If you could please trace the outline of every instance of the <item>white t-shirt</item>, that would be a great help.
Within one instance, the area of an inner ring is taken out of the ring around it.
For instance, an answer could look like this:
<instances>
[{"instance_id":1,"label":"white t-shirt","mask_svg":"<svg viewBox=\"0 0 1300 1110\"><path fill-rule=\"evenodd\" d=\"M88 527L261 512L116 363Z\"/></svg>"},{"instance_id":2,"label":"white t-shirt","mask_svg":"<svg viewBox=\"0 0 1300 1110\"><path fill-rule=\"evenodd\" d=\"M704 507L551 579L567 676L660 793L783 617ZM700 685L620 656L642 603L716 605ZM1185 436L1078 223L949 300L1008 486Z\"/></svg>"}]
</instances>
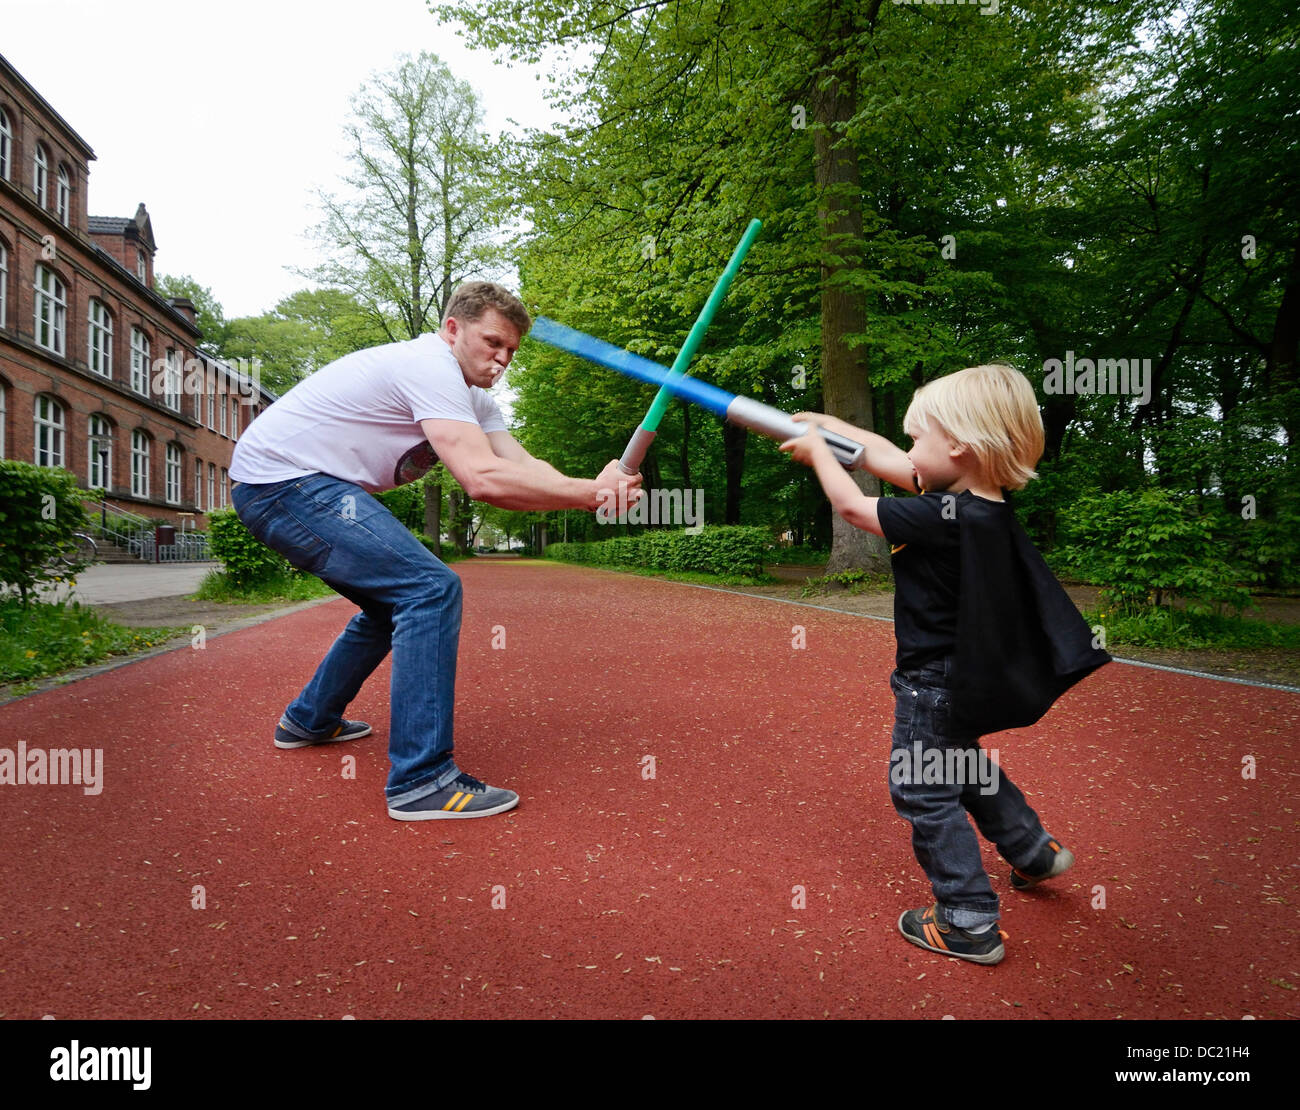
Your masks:
<instances>
[{"instance_id":1,"label":"white t-shirt","mask_svg":"<svg viewBox=\"0 0 1300 1110\"><path fill-rule=\"evenodd\" d=\"M334 361L297 384L247 426L235 446L230 471L232 481L253 484L272 483L320 472L354 483L370 492L387 490L420 477L438 460L419 423L423 419L446 419L478 424L485 433L507 428L496 402L481 388L468 386L449 345L434 332L413 339L358 351Z\"/></svg>"}]
</instances>

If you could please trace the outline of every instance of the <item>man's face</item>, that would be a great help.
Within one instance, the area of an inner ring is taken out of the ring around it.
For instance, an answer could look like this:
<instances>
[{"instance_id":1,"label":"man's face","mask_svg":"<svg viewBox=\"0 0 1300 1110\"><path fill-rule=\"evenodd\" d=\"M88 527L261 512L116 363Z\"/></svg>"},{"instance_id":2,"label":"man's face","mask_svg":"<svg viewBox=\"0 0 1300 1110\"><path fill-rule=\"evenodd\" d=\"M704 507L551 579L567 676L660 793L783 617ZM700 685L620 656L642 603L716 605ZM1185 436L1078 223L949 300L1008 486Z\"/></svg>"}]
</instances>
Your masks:
<instances>
[{"instance_id":1,"label":"man's face","mask_svg":"<svg viewBox=\"0 0 1300 1110\"><path fill-rule=\"evenodd\" d=\"M444 338L451 347L468 385L489 388L497 382L509 364L520 343L520 330L497 310L488 308L478 320L462 321L454 317L448 318L441 330Z\"/></svg>"}]
</instances>

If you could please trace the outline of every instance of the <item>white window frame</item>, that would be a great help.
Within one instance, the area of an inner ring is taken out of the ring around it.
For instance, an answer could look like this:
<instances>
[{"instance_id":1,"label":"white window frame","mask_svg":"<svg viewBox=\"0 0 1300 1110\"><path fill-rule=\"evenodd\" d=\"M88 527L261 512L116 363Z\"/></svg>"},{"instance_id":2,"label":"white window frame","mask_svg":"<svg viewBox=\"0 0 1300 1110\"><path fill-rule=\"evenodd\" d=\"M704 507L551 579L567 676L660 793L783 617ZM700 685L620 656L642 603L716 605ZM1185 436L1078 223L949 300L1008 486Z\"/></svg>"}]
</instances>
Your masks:
<instances>
[{"instance_id":1,"label":"white window frame","mask_svg":"<svg viewBox=\"0 0 1300 1110\"><path fill-rule=\"evenodd\" d=\"M203 478L203 462L201 458L195 458L195 488L194 497L196 509L201 512L203 509L202 492Z\"/></svg>"},{"instance_id":2,"label":"white window frame","mask_svg":"<svg viewBox=\"0 0 1300 1110\"><path fill-rule=\"evenodd\" d=\"M240 434L240 422L239 418L240 414L241 402L239 397L237 396L231 398L230 438L237 441Z\"/></svg>"},{"instance_id":3,"label":"white window frame","mask_svg":"<svg viewBox=\"0 0 1300 1110\"><path fill-rule=\"evenodd\" d=\"M56 213L59 220L64 226L70 226L71 180L66 164L59 163L56 187Z\"/></svg>"},{"instance_id":4,"label":"white window frame","mask_svg":"<svg viewBox=\"0 0 1300 1110\"><path fill-rule=\"evenodd\" d=\"M13 149L13 134L7 113L0 107L0 178L7 181L11 179L11 168Z\"/></svg>"},{"instance_id":5,"label":"white window frame","mask_svg":"<svg viewBox=\"0 0 1300 1110\"><path fill-rule=\"evenodd\" d=\"M179 504L181 499L181 488L182 462L181 449L176 443L167 444L166 453L165 486L165 497L168 502L174 504Z\"/></svg>"},{"instance_id":6,"label":"white window frame","mask_svg":"<svg viewBox=\"0 0 1300 1110\"><path fill-rule=\"evenodd\" d=\"M99 414L94 414L88 419L87 430L88 488L107 491L111 488L112 456L111 442L112 436L111 426L107 418ZM105 457L101 458L96 446L96 439L110 439L110 447Z\"/></svg>"},{"instance_id":7,"label":"white window frame","mask_svg":"<svg viewBox=\"0 0 1300 1110\"><path fill-rule=\"evenodd\" d=\"M218 390L219 406L219 433L224 437L229 438L227 429L229 400L229 393L223 388ZM219 380L220 386L224 387L226 383L226 379L222 376Z\"/></svg>"},{"instance_id":8,"label":"white window frame","mask_svg":"<svg viewBox=\"0 0 1300 1110\"><path fill-rule=\"evenodd\" d=\"M97 298L90 298L88 312L88 367L93 373L111 379L112 371L113 320L106 305Z\"/></svg>"},{"instance_id":9,"label":"white window frame","mask_svg":"<svg viewBox=\"0 0 1300 1110\"><path fill-rule=\"evenodd\" d=\"M210 430L216 431L216 417L215 413L216 401L216 375L214 374L211 379L210 388L207 393L207 425Z\"/></svg>"},{"instance_id":10,"label":"white window frame","mask_svg":"<svg viewBox=\"0 0 1300 1110\"><path fill-rule=\"evenodd\" d=\"M134 497L149 498L149 484L150 444L147 434L138 429L132 432L131 461L131 492Z\"/></svg>"},{"instance_id":11,"label":"white window frame","mask_svg":"<svg viewBox=\"0 0 1300 1110\"><path fill-rule=\"evenodd\" d=\"M168 348L165 357L164 392L164 403L167 407L179 412L181 407L182 370L178 351L174 348Z\"/></svg>"},{"instance_id":12,"label":"white window frame","mask_svg":"<svg viewBox=\"0 0 1300 1110\"><path fill-rule=\"evenodd\" d=\"M34 306L34 338L38 346L61 356L66 352L66 288L55 272L44 265L37 264L33 287L35 291Z\"/></svg>"},{"instance_id":13,"label":"white window frame","mask_svg":"<svg viewBox=\"0 0 1300 1110\"><path fill-rule=\"evenodd\" d=\"M133 391L144 396L150 396L149 378L150 342L146 333L138 327L133 326L131 332L131 387Z\"/></svg>"},{"instance_id":14,"label":"white window frame","mask_svg":"<svg viewBox=\"0 0 1300 1110\"><path fill-rule=\"evenodd\" d=\"M147 259L145 253L142 249L137 248L137 276L139 281L143 284L147 284Z\"/></svg>"},{"instance_id":15,"label":"white window frame","mask_svg":"<svg viewBox=\"0 0 1300 1110\"><path fill-rule=\"evenodd\" d=\"M39 206L45 210L48 206L48 158L43 144L37 142L33 158L33 189Z\"/></svg>"},{"instance_id":16,"label":"white window frame","mask_svg":"<svg viewBox=\"0 0 1300 1110\"><path fill-rule=\"evenodd\" d=\"M216 468L215 463L209 461L208 469L207 503L210 509L216 506Z\"/></svg>"},{"instance_id":17,"label":"white window frame","mask_svg":"<svg viewBox=\"0 0 1300 1110\"><path fill-rule=\"evenodd\" d=\"M0 383L0 459L5 458L6 406L8 388L2 383Z\"/></svg>"},{"instance_id":18,"label":"white window frame","mask_svg":"<svg viewBox=\"0 0 1300 1110\"><path fill-rule=\"evenodd\" d=\"M0 243L0 327L7 327L7 297L8 275L8 251L4 245Z\"/></svg>"},{"instance_id":19,"label":"white window frame","mask_svg":"<svg viewBox=\"0 0 1300 1110\"><path fill-rule=\"evenodd\" d=\"M34 404L34 463L38 466L63 468L66 427L62 403L47 395L41 394L36 397Z\"/></svg>"}]
</instances>

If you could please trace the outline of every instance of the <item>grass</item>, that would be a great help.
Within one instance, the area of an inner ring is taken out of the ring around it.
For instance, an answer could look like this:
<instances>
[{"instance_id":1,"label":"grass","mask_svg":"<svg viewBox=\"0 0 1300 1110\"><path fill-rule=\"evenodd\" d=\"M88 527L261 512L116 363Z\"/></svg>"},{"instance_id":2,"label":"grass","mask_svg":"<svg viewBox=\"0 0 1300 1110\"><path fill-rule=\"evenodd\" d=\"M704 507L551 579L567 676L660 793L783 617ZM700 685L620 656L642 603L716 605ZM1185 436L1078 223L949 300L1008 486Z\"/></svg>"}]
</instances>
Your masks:
<instances>
[{"instance_id":1,"label":"grass","mask_svg":"<svg viewBox=\"0 0 1300 1110\"><path fill-rule=\"evenodd\" d=\"M530 560L539 563L569 567L588 567L592 569L607 570L692 584L734 587L748 587L774 584L777 580L765 574L757 576L737 575L720 575L698 572L661 570L629 565L586 564L541 558Z\"/></svg>"},{"instance_id":2,"label":"grass","mask_svg":"<svg viewBox=\"0 0 1300 1110\"><path fill-rule=\"evenodd\" d=\"M21 682L23 686L10 692L17 694L31 691L31 681L115 656L142 651L190 631L188 627L129 628L111 622L90 608L75 602L31 602L25 608L17 597L0 600L0 682Z\"/></svg>"},{"instance_id":3,"label":"grass","mask_svg":"<svg viewBox=\"0 0 1300 1110\"><path fill-rule=\"evenodd\" d=\"M1131 615L1098 610L1085 611L1084 616L1089 626L1104 626L1107 645L1126 644L1134 646L1190 650L1233 650L1254 651L1280 649L1300 652L1300 625L1227 617L1206 613L1191 613L1161 608L1137 615Z\"/></svg>"},{"instance_id":4,"label":"grass","mask_svg":"<svg viewBox=\"0 0 1300 1110\"><path fill-rule=\"evenodd\" d=\"M852 595L893 590L892 574L855 569L806 580L802 586L800 597L807 597L844 592Z\"/></svg>"},{"instance_id":5,"label":"grass","mask_svg":"<svg viewBox=\"0 0 1300 1110\"><path fill-rule=\"evenodd\" d=\"M241 586L235 584L224 571L213 571L204 578L191 599L201 601L236 604L261 604L288 601L301 601L330 596L334 591L322 581L312 576L292 573L270 579L253 585Z\"/></svg>"},{"instance_id":6,"label":"grass","mask_svg":"<svg viewBox=\"0 0 1300 1110\"><path fill-rule=\"evenodd\" d=\"M778 547L769 552L769 562L773 564L805 566L824 566L829 560L831 554L830 550L822 550L805 547L796 547L782 548Z\"/></svg>"}]
</instances>

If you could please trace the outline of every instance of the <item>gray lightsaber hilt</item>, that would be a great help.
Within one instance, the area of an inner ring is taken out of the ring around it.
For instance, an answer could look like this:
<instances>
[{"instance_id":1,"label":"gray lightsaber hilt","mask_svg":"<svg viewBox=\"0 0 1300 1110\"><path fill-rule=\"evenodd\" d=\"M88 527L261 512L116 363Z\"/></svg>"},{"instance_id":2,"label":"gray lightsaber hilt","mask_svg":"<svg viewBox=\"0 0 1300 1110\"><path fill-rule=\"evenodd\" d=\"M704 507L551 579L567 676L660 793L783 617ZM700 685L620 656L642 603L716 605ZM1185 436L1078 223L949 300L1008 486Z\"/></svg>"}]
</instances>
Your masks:
<instances>
[{"instance_id":1,"label":"gray lightsaber hilt","mask_svg":"<svg viewBox=\"0 0 1300 1110\"><path fill-rule=\"evenodd\" d=\"M746 397L737 396L726 409L726 417L729 421L781 442L806 434L810 424L793 419L781 410ZM838 462L849 470L864 468L866 452L865 445L818 426L818 431L830 447Z\"/></svg>"}]
</instances>

